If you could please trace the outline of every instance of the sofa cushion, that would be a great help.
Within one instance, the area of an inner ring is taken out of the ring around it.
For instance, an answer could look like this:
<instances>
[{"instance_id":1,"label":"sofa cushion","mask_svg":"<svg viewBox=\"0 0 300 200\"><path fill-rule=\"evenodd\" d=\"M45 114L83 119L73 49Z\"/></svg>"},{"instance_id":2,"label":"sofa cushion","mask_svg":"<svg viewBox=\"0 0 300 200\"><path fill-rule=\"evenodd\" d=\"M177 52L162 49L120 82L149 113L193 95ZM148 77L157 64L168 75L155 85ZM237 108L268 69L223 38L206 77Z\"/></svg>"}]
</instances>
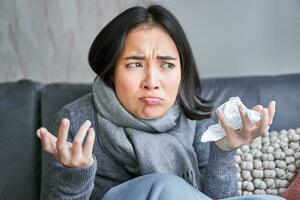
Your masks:
<instances>
[{"instance_id":1,"label":"sofa cushion","mask_svg":"<svg viewBox=\"0 0 300 200\"><path fill-rule=\"evenodd\" d=\"M41 89L41 125L47 128L49 128L49 126L56 113L65 105L88 93L90 93L92 89L90 84L83 84L61 83L52 83L54 84L50 84L44 85L46 86Z\"/></svg>"},{"instance_id":2,"label":"sofa cushion","mask_svg":"<svg viewBox=\"0 0 300 200\"><path fill-rule=\"evenodd\" d=\"M291 75L269 76L265 76L258 82L259 86L259 101L265 106L271 98L276 100L276 113L274 117L274 121L272 125L270 130L279 130L283 129L296 128L300 127L300 74L289 74Z\"/></svg>"},{"instance_id":3,"label":"sofa cushion","mask_svg":"<svg viewBox=\"0 0 300 200\"><path fill-rule=\"evenodd\" d=\"M0 199L37 199L39 194L40 176L40 142L34 133L39 125L39 99L38 90L41 84L26 80L22 80L15 82L0 83L0 164L0 171L1 175L0 182Z\"/></svg>"}]
</instances>

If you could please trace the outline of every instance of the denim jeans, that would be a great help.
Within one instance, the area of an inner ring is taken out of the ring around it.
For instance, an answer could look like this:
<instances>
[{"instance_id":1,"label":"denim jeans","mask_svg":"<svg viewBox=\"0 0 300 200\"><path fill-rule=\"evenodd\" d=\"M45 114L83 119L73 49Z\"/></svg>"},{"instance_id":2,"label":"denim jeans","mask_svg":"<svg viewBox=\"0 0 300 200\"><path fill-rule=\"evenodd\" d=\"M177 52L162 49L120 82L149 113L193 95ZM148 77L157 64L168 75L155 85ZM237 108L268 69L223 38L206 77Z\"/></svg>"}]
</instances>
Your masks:
<instances>
[{"instance_id":1,"label":"denim jeans","mask_svg":"<svg viewBox=\"0 0 300 200\"><path fill-rule=\"evenodd\" d=\"M210 198L193 187L189 184L183 179L177 176L171 174L163 173L155 173L153 174L143 175L123 183L109 190L105 195L102 200L212 200ZM284 198L278 196L266 195L250 195L248 196L238 196L234 197L226 198L226 200L284 200Z\"/></svg>"}]
</instances>

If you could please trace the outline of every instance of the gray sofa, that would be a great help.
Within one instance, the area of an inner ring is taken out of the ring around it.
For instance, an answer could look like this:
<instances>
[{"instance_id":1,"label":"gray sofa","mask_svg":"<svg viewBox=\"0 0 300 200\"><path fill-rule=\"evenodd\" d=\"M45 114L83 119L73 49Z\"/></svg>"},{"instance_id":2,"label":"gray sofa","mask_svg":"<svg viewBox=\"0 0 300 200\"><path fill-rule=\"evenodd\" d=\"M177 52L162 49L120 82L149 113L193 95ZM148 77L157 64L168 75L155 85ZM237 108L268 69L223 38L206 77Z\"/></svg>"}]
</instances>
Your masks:
<instances>
[{"instance_id":1,"label":"gray sofa","mask_svg":"<svg viewBox=\"0 0 300 200\"><path fill-rule=\"evenodd\" d=\"M35 131L42 126L48 127L56 112L64 105L69 103L87 93L91 92L91 84L72 84L66 83L44 84L27 80L19 80L21 81L0 83L0 200L27 199L38 199L40 186L41 162L40 156L41 148L39 140L35 135ZM228 78L212 78L202 80L203 90L203 97L214 99L214 105L216 106L227 100L230 96L239 96L245 104L250 107L259 104L266 105L272 99L276 100L277 111L275 117L271 130L279 130L300 127L300 74L291 74L287 75L267 76L255 76Z\"/></svg>"}]
</instances>

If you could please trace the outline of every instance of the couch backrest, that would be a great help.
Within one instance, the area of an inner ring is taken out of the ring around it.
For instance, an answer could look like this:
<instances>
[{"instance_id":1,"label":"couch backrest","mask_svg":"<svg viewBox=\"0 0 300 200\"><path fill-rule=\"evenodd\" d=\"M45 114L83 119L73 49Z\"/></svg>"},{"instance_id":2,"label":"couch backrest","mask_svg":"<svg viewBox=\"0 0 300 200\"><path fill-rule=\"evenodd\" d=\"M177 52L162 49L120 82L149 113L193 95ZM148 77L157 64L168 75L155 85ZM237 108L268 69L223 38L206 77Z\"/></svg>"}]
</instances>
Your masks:
<instances>
[{"instance_id":1,"label":"couch backrest","mask_svg":"<svg viewBox=\"0 0 300 200\"><path fill-rule=\"evenodd\" d=\"M40 125L39 97L38 92L41 85L37 83L27 80L16 81L18 82L1 83L0 86L0 199L37 199L39 194L40 176L40 169L39 165L40 161L40 143L38 139L35 135L35 129Z\"/></svg>"},{"instance_id":2,"label":"couch backrest","mask_svg":"<svg viewBox=\"0 0 300 200\"><path fill-rule=\"evenodd\" d=\"M277 130L293 128L300 128L300 74L292 74L290 75L264 76L260 76L227 78L215 78L203 80L203 91L202 96L208 98L214 99L215 108L233 96L239 96L246 106L250 108L258 104L265 106L272 100L276 100L276 112L273 123L270 130Z\"/></svg>"},{"instance_id":3,"label":"couch backrest","mask_svg":"<svg viewBox=\"0 0 300 200\"><path fill-rule=\"evenodd\" d=\"M49 84L44 86L41 90L41 125L45 127L49 128L51 122L54 118L56 113L65 105L86 94L91 92L91 84L80 84L60 83L56 83L52 84Z\"/></svg>"}]
</instances>

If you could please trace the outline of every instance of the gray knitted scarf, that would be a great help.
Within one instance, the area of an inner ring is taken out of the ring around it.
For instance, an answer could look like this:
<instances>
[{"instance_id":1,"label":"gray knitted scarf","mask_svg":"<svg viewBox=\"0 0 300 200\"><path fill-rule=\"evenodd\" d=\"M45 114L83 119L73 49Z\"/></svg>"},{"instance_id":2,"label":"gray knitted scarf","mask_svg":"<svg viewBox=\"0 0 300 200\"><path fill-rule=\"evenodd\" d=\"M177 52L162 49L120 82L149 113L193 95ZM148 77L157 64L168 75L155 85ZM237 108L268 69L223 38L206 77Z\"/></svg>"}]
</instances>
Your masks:
<instances>
[{"instance_id":1,"label":"gray knitted scarf","mask_svg":"<svg viewBox=\"0 0 300 200\"><path fill-rule=\"evenodd\" d=\"M97 117L100 133L98 133L104 148L116 161L124 166L127 170L136 175L163 172L173 173L183 178L198 189L199 179L199 171L195 152L192 145L194 137L196 124L194 120L189 120L182 112L178 103L174 104L169 111L162 116L156 119L139 119L130 113L121 105L116 96L114 90L104 84L98 75L93 82L93 97L97 113Z\"/></svg>"}]
</instances>

